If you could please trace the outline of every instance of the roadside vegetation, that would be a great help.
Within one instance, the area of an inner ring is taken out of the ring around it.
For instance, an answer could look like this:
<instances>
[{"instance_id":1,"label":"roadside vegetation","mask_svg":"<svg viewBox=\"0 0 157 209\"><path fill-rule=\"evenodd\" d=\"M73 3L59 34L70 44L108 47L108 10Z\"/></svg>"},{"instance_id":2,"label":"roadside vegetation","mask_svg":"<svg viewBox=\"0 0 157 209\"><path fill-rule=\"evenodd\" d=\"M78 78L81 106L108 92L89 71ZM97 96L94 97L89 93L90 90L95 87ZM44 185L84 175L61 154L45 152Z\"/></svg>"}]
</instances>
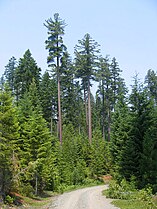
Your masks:
<instances>
[{"instance_id":1,"label":"roadside vegetation","mask_svg":"<svg viewBox=\"0 0 157 209\"><path fill-rule=\"evenodd\" d=\"M85 188L94 186L103 185L104 184L102 180L95 180L89 179L91 180L86 181L86 183L81 185L73 185L69 186L63 185L59 188L57 192L51 191L45 191L39 196L37 196L33 195L32 197L24 196L21 195L17 193L12 193L6 196L5 201L4 203L0 205L1 206L0 208L2 209L15 208L13 209L20 208L28 208L30 209L37 208L41 209L49 207L49 205L51 205L53 201L53 198L65 192L69 192L75 190Z\"/></svg>"},{"instance_id":2,"label":"roadside vegetation","mask_svg":"<svg viewBox=\"0 0 157 209\"><path fill-rule=\"evenodd\" d=\"M114 180L111 181L107 190L103 191L103 193L107 198L111 198L116 200L113 200L112 204L122 209L156 209L157 207L157 201L156 196L152 194L152 190L151 187L144 188L139 190L140 189L136 189L135 182L131 181L132 182L128 182L124 179L119 183Z\"/></svg>"},{"instance_id":3,"label":"roadside vegetation","mask_svg":"<svg viewBox=\"0 0 157 209\"><path fill-rule=\"evenodd\" d=\"M9 195L6 196L6 200L5 201L1 207L2 209L15 208L13 209L20 208L40 208L38 209L48 206L52 201L53 197L57 195L57 193L48 191L45 191L44 193L39 196L29 197L23 196L17 193L13 193Z\"/></svg>"}]
</instances>

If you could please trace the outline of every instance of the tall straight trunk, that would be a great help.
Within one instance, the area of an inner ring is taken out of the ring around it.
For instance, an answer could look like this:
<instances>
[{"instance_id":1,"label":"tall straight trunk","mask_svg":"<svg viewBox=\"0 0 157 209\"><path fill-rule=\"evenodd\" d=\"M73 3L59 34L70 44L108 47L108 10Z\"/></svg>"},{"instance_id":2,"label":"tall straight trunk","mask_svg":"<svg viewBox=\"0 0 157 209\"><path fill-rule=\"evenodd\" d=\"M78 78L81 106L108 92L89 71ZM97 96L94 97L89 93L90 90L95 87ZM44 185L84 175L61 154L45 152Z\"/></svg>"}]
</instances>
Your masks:
<instances>
[{"instance_id":1,"label":"tall straight trunk","mask_svg":"<svg viewBox=\"0 0 157 209\"><path fill-rule=\"evenodd\" d=\"M78 128L79 136L81 133L81 127L79 123Z\"/></svg>"},{"instance_id":2,"label":"tall straight trunk","mask_svg":"<svg viewBox=\"0 0 157 209\"><path fill-rule=\"evenodd\" d=\"M110 141L110 137L111 127L111 123L110 112L110 108L109 95L109 88L107 84L107 90L106 91L107 95L106 99L107 107L107 114L108 128L108 132L107 130L108 134L107 132L108 136L108 141Z\"/></svg>"},{"instance_id":3,"label":"tall straight trunk","mask_svg":"<svg viewBox=\"0 0 157 209\"><path fill-rule=\"evenodd\" d=\"M61 109L61 105L60 90L60 81L59 66L59 57L57 57L57 76L58 90L58 132L60 143L61 145L62 143L62 122Z\"/></svg>"},{"instance_id":4,"label":"tall straight trunk","mask_svg":"<svg viewBox=\"0 0 157 209\"><path fill-rule=\"evenodd\" d=\"M92 141L92 128L91 113L91 106L90 91L90 84L88 81L88 132L89 142L91 145Z\"/></svg>"},{"instance_id":5,"label":"tall straight trunk","mask_svg":"<svg viewBox=\"0 0 157 209\"><path fill-rule=\"evenodd\" d=\"M86 91L84 86L84 101L85 109L86 123L86 130L88 133L88 128L89 124L88 119L88 113L87 102Z\"/></svg>"},{"instance_id":6,"label":"tall straight trunk","mask_svg":"<svg viewBox=\"0 0 157 209\"><path fill-rule=\"evenodd\" d=\"M102 118L103 116L102 123L102 127L103 139L105 139L105 94L104 87L104 83L102 80Z\"/></svg>"},{"instance_id":7,"label":"tall straight trunk","mask_svg":"<svg viewBox=\"0 0 157 209\"><path fill-rule=\"evenodd\" d=\"M58 120L59 130L59 134L60 144L62 144L62 126L61 111L61 106L60 91L60 80L58 80Z\"/></svg>"},{"instance_id":8,"label":"tall straight trunk","mask_svg":"<svg viewBox=\"0 0 157 209\"><path fill-rule=\"evenodd\" d=\"M5 170L4 166L3 166L0 171L0 202L3 202L4 198L3 200L5 192L4 190L5 178L5 174L4 170Z\"/></svg>"},{"instance_id":9,"label":"tall straight trunk","mask_svg":"<svg viewBox=\"0 0 157 209\"><path fill-rule=\"evenodd\" d=\"M108 141L110 141L111 127L110 113L110 109L108 107Z\"/></svg>"},{"instance_id":10,"label":"tall straight trunk","mask_svg":"<svg viewBox=\"0 0 157 209\"><path fill-rule=\"evenodd\" d=\"M52 135L52 117L51 115L50 127L51 133L51 137Z\"/></svg>"},{"instance_id":11,"label":"tall straight trunk","mask_svg":"<svg viewBox=\"0 0 157 209\"><path fill-rule=\"evenodd\" d=\"M36 171L35 178L35 194L37 197L38 191L38 178L37 173Z\"/></svg>"}]
</instances>

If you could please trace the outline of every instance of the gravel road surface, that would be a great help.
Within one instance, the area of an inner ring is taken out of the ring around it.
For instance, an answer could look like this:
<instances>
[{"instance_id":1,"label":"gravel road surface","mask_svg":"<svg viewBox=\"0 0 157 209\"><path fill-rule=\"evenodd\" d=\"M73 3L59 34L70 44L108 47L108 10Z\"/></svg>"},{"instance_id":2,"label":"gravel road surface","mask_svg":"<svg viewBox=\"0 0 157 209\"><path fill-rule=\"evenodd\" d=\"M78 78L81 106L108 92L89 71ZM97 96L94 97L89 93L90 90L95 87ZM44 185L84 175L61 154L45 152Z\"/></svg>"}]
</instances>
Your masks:
<instances>
[{"instance_id":1,"label":"gravel road surface","mask_svg":"<svg viewBox=\"0 0 157 209\"><path fill-rule=\"evenodd\" d=\"M106 189L108 187L105 185L101 186L97 186L88 188L81 189L74 191L62 194L63 195L58 196L48 208L49 209L118 209L118 208L112 205L111 202L113 200L109 199L108 199L104 196L102 196L102 191Z\"/></svg>"}]
</instances>

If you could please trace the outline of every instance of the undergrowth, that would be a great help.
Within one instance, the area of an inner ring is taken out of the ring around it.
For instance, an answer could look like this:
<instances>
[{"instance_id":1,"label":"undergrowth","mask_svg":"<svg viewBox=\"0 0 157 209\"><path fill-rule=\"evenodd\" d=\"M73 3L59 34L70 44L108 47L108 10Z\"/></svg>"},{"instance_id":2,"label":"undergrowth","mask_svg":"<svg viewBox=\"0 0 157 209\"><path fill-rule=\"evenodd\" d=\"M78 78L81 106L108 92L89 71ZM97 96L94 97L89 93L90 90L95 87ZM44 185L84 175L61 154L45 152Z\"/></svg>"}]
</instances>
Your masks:
<instances>
[{"instance_id":1,"label":"undergrowth","mask_svg":"<svg viewBox=\"0 0 157 209\"><path fill-rule=\"evenodd\" d=\"M83 188L88 187L96 186L99 185L104 184L103 181L99 180L87 179L82 183L84 184L69 185L61 184L58 188L58 192L60 193L69 192L74 190Z\"/></svg>"},{"instance_id":2,"label":"undergrowth","mask_svg":"<svg viewBox=\"0 0 157 209\"><path fill-rule=\"evenodd\" d=\"M149 187L139 190L135 188L135 185L132 181L131 183L126 181L124 178L119 184L116 181L112 180L109 185L109 188L105 191L103 192L106 197L114 199L117 199L112 203L116 206L122 209L157 209L157 204L153 197L152 191L151 187Z\"/></svg>"},{"instance_id":3,"label":"undergrowth","mask_svg":"<svg viewBox=\"0 0 157 209\"><path fill-rule=\"evenodd\" d=\"M12 208L16 209L17 208L39 208L37 209L43 208L43 206L47 205L52 201L52 197L56 195L57 194L51 191L45 191L42 195L38 196L30 197L23 196L19 194L15 193L12 193L6 196L4 203L1 203L0 205L0 209L5 209Z\"/></svg>"}]
</instances>

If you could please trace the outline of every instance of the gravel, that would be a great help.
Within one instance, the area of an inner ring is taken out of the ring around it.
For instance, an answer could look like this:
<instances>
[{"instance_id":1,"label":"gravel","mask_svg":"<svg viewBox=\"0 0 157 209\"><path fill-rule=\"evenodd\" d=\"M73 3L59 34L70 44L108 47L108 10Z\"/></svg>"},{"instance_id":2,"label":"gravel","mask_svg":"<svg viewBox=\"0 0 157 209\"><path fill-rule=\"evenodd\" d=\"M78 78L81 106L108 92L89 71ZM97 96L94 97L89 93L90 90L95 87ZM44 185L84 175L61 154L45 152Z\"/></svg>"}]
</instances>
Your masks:
<instances>
[{"instance_id":1,"label":"gravel","mask_svg":"<svg viewBox=\"0 0 157 209\"><path fill-rule=\"evenodd\" d=\"M53 202L46 208L49 209L118 209L118 208L112 205L111 202L113 200L106 198L106 197L102 195L102 191L108 188L106 187L108 186L104 185L102 186L98 186L87 188L81 189L74 191L65 193L55 198Z\"/></svg>"}]
</instances>

